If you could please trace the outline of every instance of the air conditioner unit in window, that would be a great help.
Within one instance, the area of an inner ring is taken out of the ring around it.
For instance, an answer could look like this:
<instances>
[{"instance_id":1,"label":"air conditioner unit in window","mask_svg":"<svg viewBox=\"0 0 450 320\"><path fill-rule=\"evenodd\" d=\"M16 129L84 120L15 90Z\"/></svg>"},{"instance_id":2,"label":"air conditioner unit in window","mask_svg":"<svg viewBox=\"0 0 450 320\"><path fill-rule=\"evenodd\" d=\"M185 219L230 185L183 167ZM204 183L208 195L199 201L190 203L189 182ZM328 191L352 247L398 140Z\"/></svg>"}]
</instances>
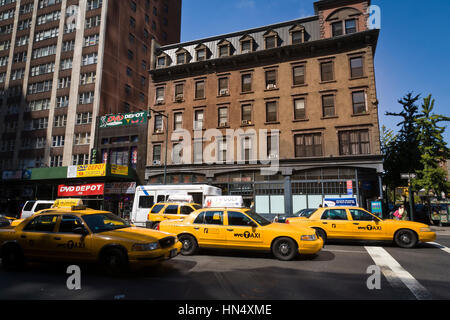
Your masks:
<instances>
[{"instance_id":1,"label":"air conditioner unit in window","mask_svg":"<svg viewBox=\"0 0 450 320\"><path fill-rule=\"evenodd\" d=\"M267 86L267 90L276 89L276 85L274 84L268 84Z\"/></svg>"},{"instance_id":2,"label":"air conditioner unit in window","mask_svg":"<svg viewBox=\"0 0 450 320\"><path fill-rule=\"evenodd\" d=\"M250 125L253 123L249 120L242 120L242 125Z\"/></svg>"},{"instance_id":3,"label":"air conditioner unit in window","mask_svg":"<svg viewBox=\"0 0 450 320\"><path fill-rule=\"evenodd\" d=\"M272 153L270 154L269 155L269 159L277 159L278 158L278 154L276 153Z\"/></svg>"},{"instance_id":4,"label":"air conditioner unit in window","mask_svg":"<svg viewBox=\"0 0 450 320\"><path fill-rule=\"evenodd\" d=\"M155 133L160 134L158 133L163 133L163 130L161 129L155 129Z\"/></svg>"},{"instance_id":5,"label":"air conditioner unit in window","mask_svg":"<svg viewBox=\"0 0 450 320\"><path fill-rule=\"evenodd\" d=\"M156 166L157 165L161 165L161 161L159 160L153 160L152 164Z\"/></svg>"},{"instance_id":6,"label":"air conditioner unit in window","mask_svg":"<svg viewBox=\"0 0 450 320\"><path fill-rule=\"evenodd\" d=\"M175 97L176 102L180 102L183 101L183 95L180 94Z\"/></svg>"},{"instance_id":7,"label":"air conditioner unit in window","mask_svg":"<svg viewBox=\"0 0 450 320\"><path fill-rule=\"evenodd\" d=\"M228 122L220 122L220 127L227 127L228 126Z\"/></svg>"},{"instance_id":8,"label":"air conditioner unit in window","mask_svg":"<svg viewBox=\"0 0 450 320\"><path fill-rule=\"evenodd\" d=\"M220 96L228 95L229 94L229 90L227 89L221 89L219 95L220 93Z\"/></svg>"},{"instance_id":9,"label":"air conditioner unit in window","mask_svg":"<svg viewBox=\"0 0 450 320\"><path fill-rule=\"evenodd\" d=\"M164 98L159 98L156 100L156 104L159 105L164 103Z\"/></svg>"}]
</instances>

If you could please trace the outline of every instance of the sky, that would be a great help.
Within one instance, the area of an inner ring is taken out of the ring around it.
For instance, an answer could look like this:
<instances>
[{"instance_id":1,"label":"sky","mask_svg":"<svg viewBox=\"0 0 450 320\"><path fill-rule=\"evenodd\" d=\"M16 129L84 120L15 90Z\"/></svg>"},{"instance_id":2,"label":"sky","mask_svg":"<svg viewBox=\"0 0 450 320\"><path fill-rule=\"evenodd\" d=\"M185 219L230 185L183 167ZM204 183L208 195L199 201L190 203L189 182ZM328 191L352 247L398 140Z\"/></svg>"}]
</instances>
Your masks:
<instances>
[{"instance_id":1,"label":"sky","mask_svg":"<svg viewBox=\"0 0 450 320\"><path fill-rule=\"evenodd\" d=\"M401 106L397 101L410 92L420 94L423 99L430 94L436 99L434 113L450 116L450 25L447 20L450 10L450 0L372 0L372 4L381 7L381 29L375 59L376 82L379 107L380 127L384 124L387 128L397 131L400 118L385 115L386 112L401 112ZM234 32L314 15L313 0L183 0L181 40L183 42ZM450 146L450 123L446 122L447 127L444 138Z\"/></svg>"}]
</instances>

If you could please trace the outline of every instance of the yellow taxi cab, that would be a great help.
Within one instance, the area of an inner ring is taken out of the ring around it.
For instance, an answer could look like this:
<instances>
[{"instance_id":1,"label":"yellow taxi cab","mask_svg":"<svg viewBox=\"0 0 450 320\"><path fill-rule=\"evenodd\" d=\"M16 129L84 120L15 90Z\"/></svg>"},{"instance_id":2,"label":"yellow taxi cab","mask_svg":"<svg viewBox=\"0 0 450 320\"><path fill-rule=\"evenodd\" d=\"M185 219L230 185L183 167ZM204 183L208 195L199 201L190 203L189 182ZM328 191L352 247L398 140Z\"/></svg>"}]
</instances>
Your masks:
<instances>
[{"instance_id":1,"label":"yellow taxi cab","mask_svg":"<svg viewBox=\"0 0 450 320\"><path fill-rule=\"evenodd\" d=\"M420 223L408 221L384 220L361 208L357 207L323 207L301 217L289 218L286 221L287 224L300 227L310 227L316 229L318 235L326 241L326 239L370 240L379 241L394 241L399 247L406 248L412 248L419 242L430 242L436 240L436 233L431 230L428 225Z\"/></svg>"},{"instance_id":2,"label":"yellow taxi cab","mask_svg":"<svg viewBox=\"0 0 450 320\"><path fill-rule=\"evenodd\" d=\"M74 198L67 198L65 199L59 199L55 200L54 204L48 209L39 210L32 214L32 216L34 216L40 213L43 213L54 208L69 208L83 205L83 203L82 199ZM11 220L11 226L17 226L26 219L13 219L15 220Z\"/></svg>"},{"instance_id":3,"label":"yellow taxi cab","mask_svg":"<svg viewBox=\"0 0 450 320\"><path fill-rule=\"evenodd\" d=\"M82 262L99 262L110 274L120 273L133 266L140 267L154 264L175 257L180 253L181 245L176 235L159 231L133 227L129 223L110 212L90 209L83 206L68 207L57 207L44 210L39 213L24 220L19 225L0 229L0 245L2 264L8 268L15 268L19 267L29 260L38 260L59 261L75 263Z\"/></svg>"},{"instance_id":4,"label":"yellow taxi cab","mask_svg":"<svg viewBox=\"0 0 450 320\"><path fill-rule=\"evenodd\" d=\"M162 221L159 225L159 230L176 234L183 246L180 252L184 255L191 255L196 253L199 248L215 248L249 250L259 250L272 252L275 257L280 260L292 260L299 254L315 254L323 248L323 240L316 236L315 230L307 227L298 229L289 225L278 223L273 223L249 209L244 207L242 197L238 196L216 196L214 197L206 197L204 207L192 213L184 219Z\"/></svg>"},{"instance_id":5,"label":"yellow taxi cab","mask_svg":"<svg viewBox=\"0 0 450 320\"><path fill-rule=\"evenodd\" d=\"M198 204L190 202L176 201L168 201L170 202L158 203L154 204L150 210L147 221L147 228L151 228L156 229L161 221L172 219L178 219L183 218L195 211L201 209L201 206Z\"/></svg>"}]
</instances>

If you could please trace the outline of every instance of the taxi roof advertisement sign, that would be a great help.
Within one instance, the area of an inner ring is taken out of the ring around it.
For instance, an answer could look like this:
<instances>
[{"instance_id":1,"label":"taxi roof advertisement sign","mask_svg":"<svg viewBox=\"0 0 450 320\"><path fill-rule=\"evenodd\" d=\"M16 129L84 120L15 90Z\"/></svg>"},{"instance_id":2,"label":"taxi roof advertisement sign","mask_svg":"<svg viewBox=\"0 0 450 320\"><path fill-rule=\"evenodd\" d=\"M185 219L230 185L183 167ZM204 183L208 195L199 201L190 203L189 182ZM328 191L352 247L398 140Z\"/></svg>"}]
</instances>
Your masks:
<instances>
[{"instance_id":1,"label":"taxi roof advertisement sign","mask_svg":"<svg viewBox=\"0 0 450 320\"><path fill-rule=\"evenodd\" d=\"M244 204L242 196L206 196L204 202L204 207L210 208L213 207L217 207L236 208L240 208L244 207Z\"/></svg>"},{"instance_id":2,"label":"taxi roof advertisement sign","mask_svg":"<svg viewBox=\"0 0 450 320\"><path fill-rule=\"evenodd\" d=\"M356 198L325 198L323 202L323 205L329 207L349 206L357 206L358 204Z\"/></svg>"}]
</instances>

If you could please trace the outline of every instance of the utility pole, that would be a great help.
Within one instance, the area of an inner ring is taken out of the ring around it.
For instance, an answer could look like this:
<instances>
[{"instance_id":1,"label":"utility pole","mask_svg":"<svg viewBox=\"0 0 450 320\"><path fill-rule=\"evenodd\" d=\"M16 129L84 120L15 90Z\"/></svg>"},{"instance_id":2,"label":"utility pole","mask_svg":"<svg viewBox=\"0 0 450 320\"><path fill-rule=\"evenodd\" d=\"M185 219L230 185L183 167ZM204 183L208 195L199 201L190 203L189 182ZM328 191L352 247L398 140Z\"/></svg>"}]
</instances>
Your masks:
<instances>
[{"instance_id":1,"label":"utility pole","mask_svg":"<svg viewBox=\"0 0 450 320\"><path fill-rule=\"evenodd\" d=\"M411 186L411 179L415 179L416 178L416 174L410 173L403 173L405 174L401 174L401 179L402 179L408 180L408 194L409 198L410 214L410 220L413 221L414 221L414 213L413 198Z\"/></svg>"}]
</instances>

